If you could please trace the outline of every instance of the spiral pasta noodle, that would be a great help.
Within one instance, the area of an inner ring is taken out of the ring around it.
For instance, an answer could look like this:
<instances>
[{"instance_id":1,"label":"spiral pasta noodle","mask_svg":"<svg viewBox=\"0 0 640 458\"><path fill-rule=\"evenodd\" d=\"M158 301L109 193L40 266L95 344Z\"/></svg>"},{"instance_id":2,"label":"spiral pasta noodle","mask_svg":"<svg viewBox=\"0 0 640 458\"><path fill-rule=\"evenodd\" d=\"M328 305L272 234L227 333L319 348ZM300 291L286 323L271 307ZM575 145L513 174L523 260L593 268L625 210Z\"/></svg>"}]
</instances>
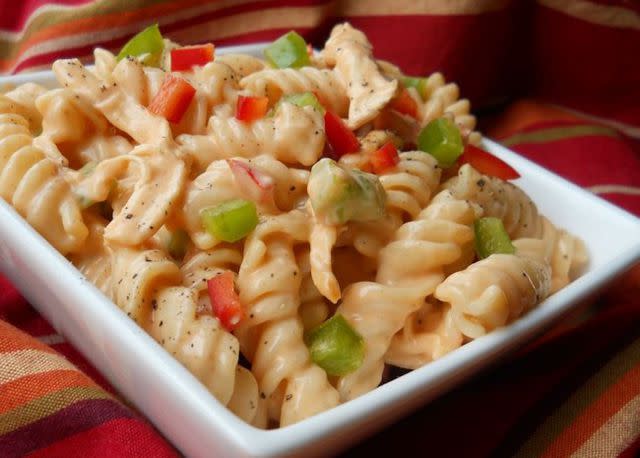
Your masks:
<instances>
[{"instance_id":1,"label":"spiral pasta noodle","mask_svg":"<svg viewBox=\"0 0 640 458\"><path fill-rule=\"evenodd\" d=\"M438 186L441 171L433 157L421 151L407 151L399 154L399 163L393 168L380 174L380 182L387 195L386 208L387 216L383 221L351 223L340 229L315 223L310 237L312 274L320 292L331 301L335 303L340 297L340 286L332 270L331 251L335 245L342 246L351 245L360 253L369 258L376 259L381 251L389 242L402 223L417 218L420 212L430 200L432 194Z\"/></svg>"},{"instance_id":2,"label":"spiral pasta noodle","mask_svg":"<svg viewBox=\"0 0 640 458\"><path fill-rule=\"evenodd\" d=\"M470 227L476 216L474 209L468 202L453 199L445 190L441 197L437 196L432 203L423 210L415 221L409 221L399 228L393 240L380 251L376 283L358 283L351 286L345 293L343 301L337 311L343 315L365 339L367 350L365 360L359 369L339 380L338 385L343 399L351 399L371 389L380 383L386 353L395 334L402 329L407 318L420 307L426 297L430 295L445 278L444 267L458 260L462 254L462 248L474 238ZM389 293L393 299L383 297Z\"/></svg>"},{"instance_id":3,"label":"spiral pasta noodle","mask_svg":"<svg viewBox=\"0 0 640 458\"><path fill-rule=\"evenodd\" d=\"M335 71L340 76L350 100L348 118L349 127L355 129L372 120L380 111L395 95L398 89L398 80L388 80L384 78L376 62L372 57L372 47L365 35L348 24L343 24L334 27L322 53L325 61L330 65L335 65Z\"/></svg>"},{"instance_id":4,"label":"spiral pasta noodle","mask_svg":"<svg viewBox=\"0 0 640 458\"><path fill-rule=\"evenodd\" d=\"M36 106L36 100L47 92L44 87L34 83L25 83L12 90L5 93L4 97L0 98L0 112L5 113L14 113L19 115L24 118L29 124L29 128L32 133L36 133L41 129L42 115Z\"/></svg>"},{"instance_id":5,"label":"spiral pasta noodle","mask_svg":"<svg viewBox=\"0 0 640 458\"><path fill-rule=\"evenodd\" d=\"M159 250L139 250L118 247L112 249L112 287L116 302L124 312L141 326L169 352L195 375L219 401L226 405L231 401L235 389L239 348L237 339L222 328L217 319L209 313L197 314L198 289L180 286L182 276L179 268ZM245 403L233 402L250 423L259 413L259 400L256 392L252 398L244 397ZM244 396L252 392L244 372L239 381ZM215 266L219 268L225 266L224 262ZM247 408L252 402L253 409Z\"/></svg>"},{"instance_id":6,"label":"spiral pasta noodle","mask_svg":"<svg viewBox=\"0 0 640 458\"><path fill-rule=\"evenodd\" d=\"M207 288L207 280L227 270L237 271L242 260L242 252L236 247L231 245L229 246L220 246L213 250L199 251L188 257L180 267L183 277L183 285L197 292L198 300L201 309L211 311L208 301Z\"/></svg>"},{"instance_id":7,"label":"spiral pasta noodle","mask_svg":"<svg viewBox=\"0 0 640 458\"><path fill-rule=\"evenodd\" d=\"M386 193L387 199L386 208L388 217L382 222L377 221L372 223L353 223L347 226L339 237L338 245L352 245L357 251L366 256L375 259L382 248L389 242L394 232L403 222L416 218L421 210L427 205L438 186L441 171L433 157L420 151L407 151L399 154L399 163L393 168L380 175L380 182Z\"/></svg>"},{"instance_id":8,"label":"spiral pasta noodle","mask_svg":"<svg viewBox=\"0 0 640 458\"><path fill-rule=\"evenodd\" d=\"M225 114L215 114L208 121L208 136L184 135L178 138L183 154L193 160L200 169L213 161L237 156L249 158L262 154L268 154L287 164L299 164L309 166L316 162L321 156L325 140L324 124L322 116L319 112L311 107L299 107L289 103L283 103L274 117L261 119L249 124L245 123Z\"/></svg>"},{"instance_id":9,"label":"spiral pasta noodle","mask_svg":"<svg viewBox=\"0 0 640 458\"><path fill-rule=\"evenodd\" d=\"M299 293L301 277L293 248L294 243L308 240L308 220L303 212L295 210L288 213L270 218L259 225L246 241L244 256L240 269L238 279L241 300L246 305L249 318L238 330L244 353L252 363L252 370L256 376L261 392L271 402L270 417L278 419L281 426L293 423L339 404L338 394L328 381L326 373L312 362L303 339L303 323L297 312L300 305Z\"/></svg>"},{"instance_id":10,"label":"spiral pasta noodle","mask_svg":"<svg viewBox=\"0 0 640 458\"><path fill-rule=\"evenodd\" d=\"M364 339L366 348L364 361L357 370L338 379L337 386L342 401L351 400L377 387L381 383L384 366L384 356L394 334L401 329L408 315L419 308L423 299L421 289L399 286L384 285L376 282L361 282L350 285L344 292L342 302L335 313L342 315Z\"/></svg>"},{"instance_id":11,"label":"spiral pasta noodle","mask_svg":"<svg viewBox=\"0 0 640 458\"><path fill-rule=\"evenodd\" d=\"M452 315L450 305L429 301L407 317L402 329L393 338L385 355L385 363L408 369L416 369L432 361L440 358L462 345L464 337L456 325Z\"/></svg>"},{"instance_id":12,"label":"spiral pasta noodle","mask_svg":"<svg viewBox=\"0 0 640 458\"><path fill-rule=\"evenodd\" d=\"M258 72L266 68L266 65L264 61L253 56L242 54L229 53L219 56L217 56L215 62L222 63L228 65L240 79L253 73Z\"/></svg>"},{"instance_id":13,"label":"spiral pasta noodle","mask_svg":"<svg viewBox=\"0 0 640 458\"><path fill-rule=\"evenodd\" d=\"M421 102L421 121L424 126L430 121L444 115L448 115L452 117L454 122L460 127L463 137L467 138L470 143L478 145L481 140L481 136L478 132L474 131L476 124L476 118L470 112L470 102L466 99L460 99L460 93L458 85L454 83L446 83L444 77L441 73L437 72L432 74L427 78L426 87L426 99L423 105Z\"/></svg>"},{"instance_id":14,"label":"spiral pasta noodle","mask_svg":"<svg viewBox=\"0 0 640 458\"><path fill-rule=\"evenodd\" d=\"M498 327L507 324L543 300L549 294L551 273L549 265L528 256L505 254L495 254L473 264L464 270L454 273L438 286L435 293L436 298L451 305L454 322L464 335L471 338L477 338Z\"/></svg>"},{"instance_id":15,"label":"spiral pasta noodle","mask_svg":"<svg viewBox=\"0 0 640 458\"><path fill-rule=\"evenodd\" d=\"M101 202L107 199L112 190L114 180L133 175L134 183L118 186L123 196L119 200L123 203L114 205L114 217L105 230L105 238L112 241L129 245L139 244L157 232L173 210L186 180L186 165L169 152L162 152L152 146L142 145L130 154L102 161L84 179L81 172L75 191L95 202ZM137 165L137 173L129 173L131 163Z\"/></svg>"},{"instance_id":16,"label":"spiral pasta noodle","mask_svg":"<svg viewBox=\"0 0 640 458\"><path fill-rule=\"evenodd\" d=\"M81 251L74 253L69 257L71 261L84 276L89 281L101 291L106 296L113 300L111 281L111 254L104 240L104 230L107 224L107 220L96 214L85 211L84 218L89 230L89 234Z\"/></svg>"},{"instance_id":17,"label":"spiral pasta noodle","mask_svg":"<svg viewBox=\"0 0 640 458\"><path fill-rule=\"evenodd\" d=\"M292 69L268 69L257 72L245 77L241 82L241 86L256 94L267 96L271 102L276 102L284 95L305 92L313 92L325 103L327 108L340 116L347 116L349 102L341 82L335 73L329 70L319 69L312 67L304 67L298 70Z\"/></svg>"},{"instance_id":18,"label":"spiral pasta noodle","mask_svg":"<svg viewBox=\"0 0 640 458\"><path fill-rule=\"evenodd\" d=\"M69 186L59 173L56 165L46 157L41 150L33 146L33 140L29 131L29 122L20 115L10 113L0 113L0 197L11 204L22 216L60 252L64 254L80 249L89 232L83 221L78 204Z\"/></svg>"},{"instance_id":19,"label":"spiral pasta noodle","mask_svg":"<svg viewBox=\"0 0 640 458\"><path fill-rule=\"evenodd\" d=\"M77 59L57 60L52 67L58 81L63 86L69 88L82 99L93 105L97 109L116 127L126 133L137 142L143 144L156 144L171 143L173 136L169 123L166 119L153 114L116 84L101 80L90 72Z\"/></svg>"},{"instance_id":20,"label":"spiral pasta noodle","mask_svg":"<svg viewBox=\"0 0 640 458\"><path fill-rule=\"evenodd\" d=\"M36 99L36 107L42 115L42 126L43 136L56 145L56 147L65 158L64 165L71 164L71 167L78 168L95 158L88 157L84 152L85 147L95 138L104 138L108 130L108 123L105 117L89 104L76 98L71 90L65 88L50 90Z\"/></svg>"},{"instance_id":21,"label":"spiral pasta noodle","mask_svg":"<svg viewBox=\"0 0 640 458\"><path fill-rule=\"evenodd\" d=\"M330 316L330 309L324 297L320 292L314 282L311 273L310 255L308 250L303 250L296 254L296 261L298 265L301 277L300 294L300 305L299 312L305 331L307 331L324 322Z\"/></svg>"},{"instance_id":22,"label":"spiral pasta noodle","mask_svg":"<svg viewBox=\"0 0 640 458\"><path fill-rule=\"evenodd\" d=\"M563 229L557 227L542 215L543 232L540 238L524 238L515 240L513 244L516 249L517 254L525 255L534 258L540 262L544 262L550 265L551 277L551 286L550 293L557 291L573 280L588 260L588 256L583 242Z\"/></svg>"},{"instance_id":23,"label":"spiral pasta noodle","mask_svg":"<svg viewBox=\"0 0 640 458\"><path fill-rule=\"evenodd\" d=\"M538 238L542 233L542 225L536 205L522 190L512 183L493 177L482 175L469 164L465 164L460 168L458 175L445 182L444 187L452 192L454 196L460 199L466 199L478 204L483 208L485 216L491 216L501 218L509 235L513 238L534 237Z\"/></svg>"}]
</instances>

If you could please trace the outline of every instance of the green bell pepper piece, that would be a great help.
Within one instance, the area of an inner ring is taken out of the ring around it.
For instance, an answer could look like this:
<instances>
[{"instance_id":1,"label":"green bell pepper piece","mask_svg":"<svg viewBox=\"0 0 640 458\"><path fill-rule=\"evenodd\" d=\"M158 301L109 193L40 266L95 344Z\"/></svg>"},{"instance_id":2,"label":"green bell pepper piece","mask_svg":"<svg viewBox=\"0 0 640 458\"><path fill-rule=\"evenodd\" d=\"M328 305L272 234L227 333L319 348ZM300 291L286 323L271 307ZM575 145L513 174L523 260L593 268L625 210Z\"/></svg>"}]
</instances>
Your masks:
<instances>
[{"instance_id":1,"label":"green bell pepper piece","mask_svg":"<svg viewBox=\"0 0 640 458\"><path fill-rule=\"evenodd\" d=\"M432 155L437 159L440 166L445 168L453 165L464 150L464 146L460 132L458 128L453 122L446 118L442 117L431 121L422 129L418 136L418 148L422 151L426 152Z\"/></svg>"},{"instance_id":2,"label":"green bell pepper piece","mask_svg":"<svg viewBox=\"0 0 640 458\"><path fill-rule=\"evenodd\" d=\"M485 217L476 220L474 224L475 242L475 247L479 258L483 259L493 254L501 253L504 254L511 254L515 253L515 249L505 228L501 219L494 217Z\"/></svg>"},{"instance_id":3,"label":"green bell pepper piece","mask_svg":"<svg viewBox=\"0 0 640 458\"><path fill-rule=\"evenodd\" d=\"M247 236L257 225L259 221L255 204L253 202L240 199L225 202L214 207L209 207L201 210L200 214L201 220L205 230L220 240L227 242L235 242Z\"/></svg>"},{"instance_id":4,"label":"green bell pepper piece","mask_svg":"<svg viewBox=\"0 0 640 458\"><path fill-rule=\"evenodd\" d=\"M139 57L142 63L149 66L159 67L161 61L164 45L163 38L160 32L158 24L153 24L140 32L128 41L123 47L117 56L118 61L128 56Z\"/></svg>"},{"instance_id":5,"label":"green bell pepper piece","mask_svg":"<svg viewBox=\"0 0 640 458\"><path fill-rule=\"evenodd\" d=\"M364 339L349 324L342 315L338 314L309 331L305 338L313 362L325 370L330 376L343 376L359 368L364 360L365 350Z\"/></svg>"},{"instance_id":6,"label":"green bell pepper piece","mask_svg":"<svg viewBox=\"0 0 640 458\"><path fill-rule=\"evenodd\" d=\"M294 31L290 31L273 42L264 51L264 55L269 64L277 68L298 68L309 65L310 61L305 40L298 34Z\"/></svg>"},{"instance_id":7,"label":"green bell pepper piece","mask_svg":"<svg viewBox=\"0 0 640 458\"><path fill-rule=\"evenodd\" d=\"M348 221L373 221L381 218L385 215L386 194L377 176L358 170L348 170L329 158L324 158L315 164L312 168L308 186L308 192L311 204L317 218L324 223L333 225L342 224Z\"/></svg>"}]
</instances>

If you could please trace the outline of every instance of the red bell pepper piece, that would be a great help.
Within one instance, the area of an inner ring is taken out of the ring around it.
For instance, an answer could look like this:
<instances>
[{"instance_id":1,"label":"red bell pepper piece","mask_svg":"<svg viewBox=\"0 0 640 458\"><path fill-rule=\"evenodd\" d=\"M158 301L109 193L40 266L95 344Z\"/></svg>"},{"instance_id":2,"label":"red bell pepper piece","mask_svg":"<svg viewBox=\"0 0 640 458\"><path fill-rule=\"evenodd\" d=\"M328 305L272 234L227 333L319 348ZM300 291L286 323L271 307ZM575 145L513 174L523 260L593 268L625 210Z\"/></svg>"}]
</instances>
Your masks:
<instances>
[{"instance_id":1,"label":"red bell pepper piece","mask_svg":"<svg viewBox=\"0 0 640 458\"><path fill-rule=\"evenodd\" d=\"M370 160L374 173L380 174L393 167L400 161L398 152L394 144L390 141L371 154Z\"/></svg>"},{"instance_id":2,"label":"red bell pepper piece","mask_svg":"<svg viewBox=\"0 0 640 458\"><path fill-rule=\"evenodd\" d=\"M213 44L209 43L204 45L188 46L171 50L171 71L184 71L189 70L194 66L201 66L214 60L214 52L215 48Z\"/></svg>"},{"instance_id":3,"label":"red bell pepper piece","mask_svg":"<svg viewBox=\"0 0 640 458\"><path fill-rule=\"evenodd\" d=\"M275 183L272 177L266 174L244 162L236 159L229 159L227 162L238 184L238 187L247 194L247 197L254 201L268 203L272 203L274 198Z\"/></svg>"},{"instance_id":4,"label":"red bell pepper piece","mask_svg":"<svg viewBox=\"0 0 640 458\"><path fill-rule=\"evenodd\" d=\"M234 277L232 271L226 271L208 280L207 285L213 313L219 320L223 327L229 331L234 330L244 317L244 312L239 297L234 288Z\"/></svg>"},{"instance_id":5,"label":"red bell pepper piece","mask_svg":"<svg viewBox=\"0 0 640 458\"><path fill-rule=\"evenodd\" d=\"M154 97L148 106L148 110L153 113L164 118L173 123L179 123L182 118L195 94L196 90L187 81L182 78L169 73L165 78L158 92Z\"/></svg>"},{"instance_id":6,"label":"red bell pepper piece","mask_svg":"<svg viewBox=\"0 0 640 458\"><path fill-rule=\"evenodd\" d=\"M520 177L519 173L507 163L487 152L473 145L467 144L463 153L458 160L460 165L468 163L482 174L507 180L515 179Z\"/></svg>"},{"instance_id":7,"label":"red bell pepper piece","mask_svg":"<svg viewBox=\"0 0 640 458\"><path fill-rule=\"evenodd\" d=\"M338 158L345 154L356 152L360 150L360 143L355 135L346 125L340 117L326 110L324 115L325 129L326 136L334 155Z\"/></svg>"},{"instance_id":8,"label":"red bell pepper piece","mask_svg":"<svg viewBox=\"0 0 640 458\"><path fill-rule=\"evenodd\" d=\"M418 115L418 106L415 100L412 98L407 89L402 89L399 95L390 102L390 108L398 112L412 117L417 119Z\"/></svg>"},{"instance_id":9,"label":"red bell pepper piece","mask_svg":"<svg viewBox=\"0 0 640 458\"><path fill-rule=\"evenodd\" d=\"M268 105L269 101L268 97L238 96L237 104L236 117L239 121L252 122L263 117L267 112Z\"/></svg>"}]
</instances>

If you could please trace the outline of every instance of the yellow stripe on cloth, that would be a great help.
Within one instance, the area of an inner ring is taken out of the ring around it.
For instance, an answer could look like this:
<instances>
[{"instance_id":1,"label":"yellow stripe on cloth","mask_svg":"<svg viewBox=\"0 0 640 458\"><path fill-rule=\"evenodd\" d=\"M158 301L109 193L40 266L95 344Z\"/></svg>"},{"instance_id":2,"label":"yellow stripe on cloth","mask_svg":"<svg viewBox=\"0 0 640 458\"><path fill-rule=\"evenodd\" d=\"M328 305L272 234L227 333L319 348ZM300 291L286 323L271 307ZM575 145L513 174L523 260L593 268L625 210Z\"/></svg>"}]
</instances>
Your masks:
<instances>
[{"instance_id":1,"label":"yellow stripe on cloth","mask_svg":"<svg viewBox=\"0 0 640 458\"><path fill-rule=\"evenodd\" d=\"M590 125L577 125L575 126L564 126L548 128L530 132L519 133L502 139L501 143L506 146L510 146L519 144L534 143L543 143L556 141L574 137L595 136L607 136L617 138L620 136L614 130L606 126Z\"/></svg>"},{"instance_id":2,"label":"yellow stripe on cloth","mask_svg":"<svg viewBox=\"0 0 640 458\"><path fill-rule=\"evenodd\" d=\"M407 0L385 1L374 1L370 2L359 0L341 1L340 14L346 16L376 16L399 15L462 15L479 14L503 9L510 4L510 0L450 0L446 1L438 0Z\"/></svg>"},{"instance_id":3,"label":"yellow stripe on cloth","mask_svg":"<svg viewBox=\"0 0 640 458\"><path fill-rule=\"evenodd\" d=\"M640 436L640 395L629 402L613 416L576 451L571 456L576 458L583 457L599 457L616 456L625 450L636 438Z\"/></svg>"},{"instance_id":4,"label":"yellow stripe on cloth","mask_svg":"<svg viewBox=\"0 0 640 458\"><path fill-rule=\"evenodd\" d=\"M555 10L560 11L568 15L585 21L604 26L620 28L628 28L640 30L640 15L629 9L622 7L596 4L596 3L584 0L538 0L540 4Z\"/></svg>"},{"instance_id":5,"label":"yellow stripe on cloth","mask_svg":"<svg viewBox=\"0 0 640 458\"><path fill-rule=\"evenodd\" d=\"M598 185L591 186L586 189L596 194L617 194L632 195L636 195L640 196L640 187L622 185L610 184L604 184Z\"/></svg>"},{"instance_id":6,"label":"yellow stripe on cloth","mask_svg":"<svg viewBox=\"0 0 640 458\"><path fill-rule=\"evenodd\" d=\"M61 369L73 369L77 370L74 365L62 356L55 354L32 349L21 350L0 354L0 385L28 375L40 373Z\"/></svg>"}]
</instances>

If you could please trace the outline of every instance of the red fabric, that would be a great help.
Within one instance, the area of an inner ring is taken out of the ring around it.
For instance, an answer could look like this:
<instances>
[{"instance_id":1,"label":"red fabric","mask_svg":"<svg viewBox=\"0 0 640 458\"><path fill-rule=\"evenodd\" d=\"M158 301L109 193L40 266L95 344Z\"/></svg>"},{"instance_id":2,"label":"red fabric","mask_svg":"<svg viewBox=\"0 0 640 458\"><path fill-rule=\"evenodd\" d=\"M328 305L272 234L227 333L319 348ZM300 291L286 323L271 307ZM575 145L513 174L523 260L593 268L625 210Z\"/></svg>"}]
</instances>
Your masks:
<instances>
[{"instance_id":1,"label":"red fabric","mask_svg":"<svg viewBox=\"0 0 640 458\"><path fill-rule=\"evenodd\" d=\"M117 419L68 437L40 451L33 452L27 455L31 458L87 458L92 456L129 457L133 458L144 457L171 458L179 456L152 428L138 421L129 419Z\"/></svg>"},{"instance_id":2,"label":"red fabric","mask_svg":"<svg viewBox=\"0 0 640 458\"><path fill-rule=\"evenodd\" d=\"M532 54L533 95L600 116L631 124L638 125L640 118L640 61L637 57L640 46L640 30L632 31L626 28L606 27L581 20L544 7L539 7L535 18L533 34L535 38Z\"/></svg>"}]
</instances>

